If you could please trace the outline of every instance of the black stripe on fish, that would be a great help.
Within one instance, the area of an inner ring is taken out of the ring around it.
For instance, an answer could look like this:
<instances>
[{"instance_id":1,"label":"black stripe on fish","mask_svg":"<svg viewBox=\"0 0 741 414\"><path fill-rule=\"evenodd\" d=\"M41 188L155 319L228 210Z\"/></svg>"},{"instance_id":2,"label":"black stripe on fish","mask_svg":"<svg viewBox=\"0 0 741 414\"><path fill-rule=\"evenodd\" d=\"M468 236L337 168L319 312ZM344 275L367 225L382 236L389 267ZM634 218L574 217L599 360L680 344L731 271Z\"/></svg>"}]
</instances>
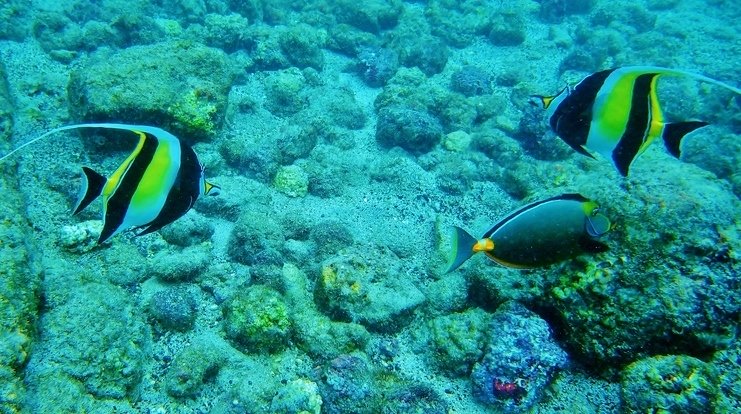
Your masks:
<instances>
[{"instance_id":1,"label":"black stripe on fish","mask_svg":"<svg viewBox=\"0 0 741 414\"><path fill-rule=\"evenodd\" d=\"M98 241L106 240L122 225L130 204L132 198L148 167L151 163L159 143L157 138L149 133L145 133L145 138L142 147L120 179L118 186L107 200L106 209L106 213L104 219L104 226Z\"/></svg>"},{"instance_id":2,"label":"black stripe on fish","mask_svg":"<svg viewBox=\"0 0 741 414\"><path fill-rule=\"evenodd\" d=\"M652 115L651 97L654 92L652 89L652 82L657 73L651 73L638 76L634 83L630 111L626 129L612 153L612 157L615 165L621 175L627 176L629 167L641 148L648 138Z\"/></svg>"},{"instance_id":3,"label":"black stripe on fish","mask_svg":"<svg viewBox=\"0 0 741 414\"><path fill-rule=\"evenodd\" d=\"M582 147L586 145L590 127L594 102L605 81L615 69L611 69L589 75L576 85L569 95L561 101L549 120L551 128L573 149L582 154L593 157Z\"/></svg>"},{"instance_id":4,"label":"black stripe on fish","mask_svg":"<svg viewBox=\"0 0 741 414\"><path fill-rule=\"evenodd\" d=\"M193 149L187 145L181 142L180 146L181 150L181 158L180 167L175 181L168 194L162 209L153 221L145 225L141 226L144 229L137 235L144 235L158 230L164 226L173 222L188 212L197 199L200 194L200 182L202 178L202 168Z\"/></svg>"}]
</instances>

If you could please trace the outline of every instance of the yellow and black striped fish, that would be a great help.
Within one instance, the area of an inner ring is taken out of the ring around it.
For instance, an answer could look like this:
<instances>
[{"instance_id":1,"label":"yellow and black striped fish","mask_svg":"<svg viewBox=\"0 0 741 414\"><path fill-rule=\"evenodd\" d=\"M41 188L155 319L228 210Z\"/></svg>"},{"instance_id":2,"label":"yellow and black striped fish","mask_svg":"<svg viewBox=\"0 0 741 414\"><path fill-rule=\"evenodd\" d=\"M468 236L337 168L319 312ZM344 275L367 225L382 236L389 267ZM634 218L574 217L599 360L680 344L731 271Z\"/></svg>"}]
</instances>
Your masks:
<instances>
[{"instance_id":1,"label":"yellow and black striped fish","mask_svg":"<svg viewBox=\"0 0 741 414\"><path fill-rule=\"evenodd\" d=\"M50 131L21 146L0 159L1 161L24 147L55 133L71 129L92 128L126 130L134 132L139 140L134 150L110 177L106 178L88 167L83 167L83 181L73 214L77 214L102 194L103 200L103 228L97 243L102 243L123 230L134 227L140 230L137 235L144 235L155 231L183 216L193 205L200 195L217 195L220 188L206 181L203 167L192 148L167 131L151 126L108 123L89 123L61 127Z\"/></svg>"},{"instance_id":2,"label":"yellow and black striped fish","mask_svg":"<svg viewBox=\"0 0 741 414\"><path fill-rule=\"evenodd\" d=\"M680 143L685 135L708 124L701 121L675 122L665 122L657 96L656 87L658 78L663 75L686 76L731 90L737 94L741 94L741 90L708 77L680 70L649 66L633 66L607 70L588 75L573 88L567 87L554 96L536 96L547 111L550 126L554 132L576 151L593 158L589 151L596 152L609 159L622 176L627 176L631 164L658 136L662 138L669 153L678 158L680 154Z\"/></svg>"}]
</instances>

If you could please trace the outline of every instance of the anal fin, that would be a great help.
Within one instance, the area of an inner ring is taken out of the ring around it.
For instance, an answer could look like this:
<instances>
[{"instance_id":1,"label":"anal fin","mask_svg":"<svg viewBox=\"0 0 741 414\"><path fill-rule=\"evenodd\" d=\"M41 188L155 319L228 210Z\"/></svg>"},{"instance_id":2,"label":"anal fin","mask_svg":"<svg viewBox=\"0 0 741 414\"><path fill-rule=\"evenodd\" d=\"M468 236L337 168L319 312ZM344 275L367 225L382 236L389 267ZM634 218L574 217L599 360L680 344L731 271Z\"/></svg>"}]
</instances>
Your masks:
<instances>
[{"instance_id":1,"label":"anal fin","mask_svg":"<svg viewBox=\"0 0 741 414\"><path fill-rule=\"evenodd\" d=\"M80 189L78 193L78 199L74 209L73 210L73 215L77 214L84 209L101 194L108 179L88 167L82 167L83 173L83 177Z\"/></svg>"},{"instance_id":2,"label":"anal fin","mask_svg":"<svg viewBox=\"0 0 741 414\"><path fill-rule=\"evenodd\" d=\"M680 156L680 144L685 135L697 129L708 125L708 122L698 121L689 121L685 122L668 123L664 125L662 136L666 148L670 154L677 158Z\"/></svg>"}]
</instances>

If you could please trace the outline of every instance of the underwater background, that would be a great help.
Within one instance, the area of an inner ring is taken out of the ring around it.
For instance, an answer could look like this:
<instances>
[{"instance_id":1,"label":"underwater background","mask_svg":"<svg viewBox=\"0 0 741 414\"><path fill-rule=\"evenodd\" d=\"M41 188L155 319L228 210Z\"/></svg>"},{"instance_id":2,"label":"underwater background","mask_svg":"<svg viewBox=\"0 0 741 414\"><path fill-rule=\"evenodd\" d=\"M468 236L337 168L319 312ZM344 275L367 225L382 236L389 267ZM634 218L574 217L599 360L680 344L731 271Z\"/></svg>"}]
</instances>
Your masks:
<instances>
[{"instance_id":1,"label":"underwater background","mask_svg":"<svg viewBox=\"0 0 741 414\"><path fill-rule=\"evenodd\" d=\"M110 175L137 143L125 133L62 132L0 163L0 413L741 413L740 277L741 118L737 94L681 77L661 79L658 92L667 119L701 119L712 124L686 136L680 161L655 142L636 160L627 179L620 176L609 162L577 154L549 130L543 110L529 97L552 94L596 71L626 65L654 65L687 70L740 86L741 2L681 0L354 1L228 0L3 0L0 11L0 155L57 126L86 122L115 122L161 126L194 147L221 195L200 198L188 214L156 233L140 237L125 231L99 247L100 204L71 217L83 164ZM478 254L457 271L445 274L452 225L480 235L506 215L527 203L565 193L580 193L597 202L616 227L602 239L611 250L535 270L506 269Z\"/></svg>"}]
</instances>

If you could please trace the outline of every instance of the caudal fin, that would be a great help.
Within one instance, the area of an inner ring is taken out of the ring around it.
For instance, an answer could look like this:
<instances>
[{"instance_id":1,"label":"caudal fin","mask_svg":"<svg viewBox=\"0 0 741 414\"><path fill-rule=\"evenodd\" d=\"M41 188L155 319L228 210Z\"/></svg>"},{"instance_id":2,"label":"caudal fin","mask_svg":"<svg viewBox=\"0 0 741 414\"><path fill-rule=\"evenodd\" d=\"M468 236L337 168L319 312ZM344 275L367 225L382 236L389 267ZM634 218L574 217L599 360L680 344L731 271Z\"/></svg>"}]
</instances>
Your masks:
<instances>
[{"instance_id":1,"label":"caudal fin","mask_svg":"<svg viewBox=\"0 0 741 414\"><path fill-rule=\"evenodd\" d=\"M451 243L453 247L447 269L444 273L449 273L455 270L474 254L473 248L477 241L476 239L464 230L458 227L453 227L454 231Z\"/></svg>"},{"instance_id":2,"label":"caudal fin","mask_svg":"<svg viewBox=\"0 0 741 414\"><path fill-rule=\"evenodd\" d=\"M680 156L680 144L685 135L697 129L708 125L708 122L698 121L690 121L684 122L668 123L664 125L662 136L666 148L670 154L677 158Z\"/></svg>"},{"instance_id":3,"label":"caudal fin","mask_svg":"<svg viewBox=\"0 0 741 414\"><path fill-rule=\"evenodd\" d=\"M101 194L106 183L107 179L90 168L86 167L82 167L83 173L83 177L81 187L78 194L78 200L73 211L73 215L77 214L85 208Z\"/></svg>"}]
</instances>

